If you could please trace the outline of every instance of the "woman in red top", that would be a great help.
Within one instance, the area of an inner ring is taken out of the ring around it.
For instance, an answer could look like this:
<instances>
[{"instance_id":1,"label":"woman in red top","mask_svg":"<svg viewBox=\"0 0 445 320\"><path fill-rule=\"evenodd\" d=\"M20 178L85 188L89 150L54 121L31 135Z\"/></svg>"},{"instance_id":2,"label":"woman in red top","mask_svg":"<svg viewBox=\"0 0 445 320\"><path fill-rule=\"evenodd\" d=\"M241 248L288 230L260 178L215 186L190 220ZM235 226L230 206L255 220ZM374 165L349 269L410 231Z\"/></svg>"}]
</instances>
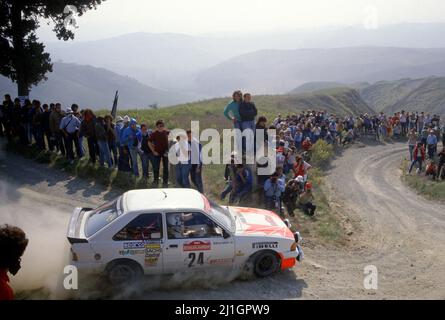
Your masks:
<instances>
[{"instance_id":1,"label":"woman in red top","mask_svg":"<svg viewBox=\"0 0 445 320\"><path fill-rule=\"evenodd\" d=\"M0 226L0 300L13 300L14 298L13 291L9 284L8 270L13 275L17 274L17 273L21 267L21 258L26 248L28 241L24 232L20 228L8 225Z\"/></svg>"}]
</instances>

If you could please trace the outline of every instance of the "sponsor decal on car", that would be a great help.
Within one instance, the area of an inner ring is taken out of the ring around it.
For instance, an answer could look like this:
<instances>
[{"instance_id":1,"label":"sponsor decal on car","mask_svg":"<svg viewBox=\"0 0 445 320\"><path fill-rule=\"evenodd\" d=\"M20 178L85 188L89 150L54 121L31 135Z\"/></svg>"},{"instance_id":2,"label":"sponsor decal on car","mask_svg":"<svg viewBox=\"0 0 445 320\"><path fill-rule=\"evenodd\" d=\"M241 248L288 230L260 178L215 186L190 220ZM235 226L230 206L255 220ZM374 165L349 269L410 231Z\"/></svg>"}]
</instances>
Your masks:
<instances>
[{"instance_id":1,"label":"sponsor decal on car","mask_svg":"<svg viewBox=\"0 0 445 320\"><path fill-rule=\"evenodd\" d=\"M159 252L161 251L161 247L160 243L147 243L149 244L145 244L145 249L147 253L152 252Z\"/></svg>"},{"instance_id":2,"label":"sponsor decal on car","mask_svg":"<svg viewBox=\"0 0 445 320\"><path fill-rule=\"evenodd\" d=\"M223 258L221 259L213 259L209 261L209 264L212 265L225 265L232 264L233 262L233 258Z\"/></svg>"},{"instance_id":3,"label":"sponsor decal on car","mask_svg":"<svg viewBox=\"0 0 445 320\"><path fill-rule=\"evenodd\" d=\"M205 241L195 240L197 241L193 241L185 243L184 243L183 247L183 251L198 251L211 250L211 242L209 241Z\"/></svg>"},{"instance_id":4,"label":"sponsor decal on car","mask_svg":"<svg viewBox=\"0 0 445 320\"><path fill-rule=\"evenodd\" d=\"M255 243L252 243L252 248L255 249L262 249L277 248L278 246L278 242L259 242Z\"/></svg>"},{"instance_id":5,"label":"sponsor decal on car","mask_svg":"<svg viewBox=\"0 0 445 320\"><path fill-rule=\"evenodd\" d=\"M137 241L139 242L124 242L123 244L123 248L126 249L144 249L145 245L145 242L141 241Z\"/></svg>"},{"instance_id":6,"label":"sponsor decal on car","mask_svg":"<svg viewBox=\"0 0 445 320\"><path fill-rule=\"evenodd\" d=\"M232 241L213 241L213 243L212 241L213 245L223 245L233 243Z\"/></svg>"},{"instance_id":7,"label":"sponsor decal on car","mask_svg":"<svg viewBox=\"0 0 445 320\"><path fill-rule=\"evenodd\" d=\"M236 256L244 256L245 255L244 252L243 252L240 250L239 249L236 253Z\"/></svg>"},{"instance_id":8,"label":"sponsor decal on car","mask_svg":"<svg viewBox=\"0 0 445 320\"><path fill-rule=\"evenodd\" d=\"M145 250L143 249L135 249L137 250L131 249L126 249L122 250L119 250L119 255L125 256L132 255L144 254L145 252Z\"/></svg>"},{"instance_id":9,"label":"sponsor decal on car","mask_svg":"<svg viewBox=\"0 0 445 320\"><path fill-rule=\"evenodd\" d=\"M149 267L150 266L156 266L158 262L161 252L161 244L159 243L146 243L145 246L145 257L144 262L145 266Z\"/></svg>"}]
</instances>

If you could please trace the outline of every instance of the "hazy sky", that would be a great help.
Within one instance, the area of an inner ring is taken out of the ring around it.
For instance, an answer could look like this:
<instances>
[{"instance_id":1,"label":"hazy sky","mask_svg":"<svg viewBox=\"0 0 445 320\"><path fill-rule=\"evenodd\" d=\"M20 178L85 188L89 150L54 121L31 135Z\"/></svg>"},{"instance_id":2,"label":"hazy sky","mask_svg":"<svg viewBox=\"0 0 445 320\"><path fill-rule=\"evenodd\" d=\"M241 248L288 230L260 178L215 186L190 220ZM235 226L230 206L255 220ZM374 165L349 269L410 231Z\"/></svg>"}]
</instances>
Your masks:
<instances>
[{"instance_id":1,"label":"hazy sky","mask_svg":"<svg viewBox=\"0 0 445 320\"><path fill-rule=\"evenodd\" d=\"M79 27L76 31L76 40L89 40L109 37L132 32L168 32L192 34L225 34L258 33L338 26L365 26L374 28L382 25L406 22L445 22L445 1L441 0L124 0L107 0L95 10L90 11L77 20ZM55 40L50 27L43 23L39 35L42 40L48 41Z\"/></svg>"}]
</instances>

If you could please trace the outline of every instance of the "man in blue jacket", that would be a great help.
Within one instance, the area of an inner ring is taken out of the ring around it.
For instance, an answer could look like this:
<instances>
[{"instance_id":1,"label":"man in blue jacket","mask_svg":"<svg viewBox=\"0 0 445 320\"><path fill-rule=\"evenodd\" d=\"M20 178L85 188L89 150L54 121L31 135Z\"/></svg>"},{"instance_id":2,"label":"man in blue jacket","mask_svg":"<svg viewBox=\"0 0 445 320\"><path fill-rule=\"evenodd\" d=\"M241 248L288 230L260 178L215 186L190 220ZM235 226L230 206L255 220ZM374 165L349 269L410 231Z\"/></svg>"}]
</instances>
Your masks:
<instances>
[{"instance_id":1,"label":"man in blue jacket","mask_svg":"<svg viewBox=\"0 0 445 320\"><path fill-rule=\"evenodd\" d=\"M138 161L137 162L138 156L139 144L138 135L140 136L139 130L137 127L137 121L133 117L130 121L129 126L125 129L123 131L121 139L121 144L127 148L130 155L131 163L133 174L137 177L139 176Z\"/></svg>"}]
</instances>

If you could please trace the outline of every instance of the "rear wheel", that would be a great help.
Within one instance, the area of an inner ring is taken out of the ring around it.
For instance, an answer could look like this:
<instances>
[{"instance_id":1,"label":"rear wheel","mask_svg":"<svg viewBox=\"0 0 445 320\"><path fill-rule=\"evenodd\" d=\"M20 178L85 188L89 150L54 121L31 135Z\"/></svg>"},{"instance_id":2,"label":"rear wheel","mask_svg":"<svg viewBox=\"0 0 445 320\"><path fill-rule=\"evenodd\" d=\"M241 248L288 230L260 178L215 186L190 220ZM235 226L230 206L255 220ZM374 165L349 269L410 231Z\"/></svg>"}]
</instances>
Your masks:
<instances>
[{"instance_id":1,"label":"rear wheel","mask_svg":"<svg viewBox=\"0 0 445 320\"><path fill-rule=\"evenodd\" d=\"M254 260L254 273L259 277L265 277L270 275L278 271L279 267L279 259L274 251L264 251L260 253L259 253Z\"/></svg>"},{"instance_id":2,"label":"rear wheel","mask_svg":"<svg viewBox=\"0 0 445 320\"><path fill-rule=\"evenodd\" d=\"M143 275L143 271L139 264L133 261L129 260L117 260L112 262L111 262L106 271L107 278L109 282L113 285L121 285L125 283L133 283L140 279Z\"/></svg>"}]
</instances>

